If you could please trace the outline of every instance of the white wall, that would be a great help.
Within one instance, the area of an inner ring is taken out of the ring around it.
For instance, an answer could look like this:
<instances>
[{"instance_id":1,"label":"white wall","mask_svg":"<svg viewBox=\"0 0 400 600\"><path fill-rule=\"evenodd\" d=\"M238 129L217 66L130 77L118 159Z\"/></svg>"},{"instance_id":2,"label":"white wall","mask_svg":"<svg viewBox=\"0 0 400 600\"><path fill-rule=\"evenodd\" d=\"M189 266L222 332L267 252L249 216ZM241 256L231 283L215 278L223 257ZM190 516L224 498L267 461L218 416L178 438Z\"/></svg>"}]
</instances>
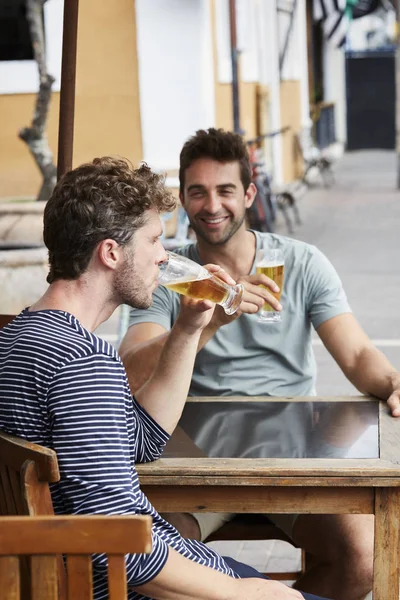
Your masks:
<instances>
[{"instance_id":1,"label":"white wall","mask_svg":"<svg viewBox=\"0 0 400 600\"><path fill-rule=\"evenodd\" d=\"M60 91L62 44L63 16L63 8L64 0L48 0L44 6L44 16L46 51L47 72L57 79L53 84L52 91ZM34 60L21 60L19 61L0 61L0 94L32 93L36 93L39 88L38 66Z\"/></svg>"},{"instance_id":2,"label":"white wall","mask_svg":"<svg viewBox=\"0 0 400 600\"><path fill-rule=\"evenodd\" d=\"M324 62L323 68L324 74L324 102L335 102L335 120L337 141L344 145L346 144L347 140L346 109L346 89L345 66L345 53L343 49L339 49L329 43L325 42L323 58Z\"/></svg>"},{"instance_id":3,"label":"white wall","mask_svg":"<svg viewBox=\"0 0 400 600\"><path fill-rule=\"evenodd\" d=\"M275 131L281 129L280 100L280 87L278 43L276 0L261 0L260 5L259 33L260 49L260 82L268 86L270 93L270 123L271 131ZM282 137L280 135L273 137L271 142L273 159L272 169L274 182L281 185L283 179L282 148Z\"/></svg>"},{"instance_id":4,"label":"white wall","mask_svg":"<svg viewBox=\"0 0 400 600\"><path fill-rule=\"evenodd\" d=\"M305 127L309 124L309 101L308 78L307 36L306 13L306 0L298 0L294 15L294 20L283 67L282 76L282 80L299 80L301 84L301 102L302 126ZM286 35L289 25L289 15L284 13L279 13L279 43L280 51L283 51Z\"/></svg>"},{"instance_id":5,"label":"white wall","mask_svg":"<svg viewBox=\"0 0 400 600\"><path fill-rule=\"evenodd\" d=\"M241 69L240 74L241 80L247 82L256 82L260 80L260 72L258 42L258 23L260 11L260 0L236 0L236 15L237 47L240 54L240 65ZM230 44L230 25L229 0L216 0L215 5L216 33L217 67L217 78L220 83L232 83L231 45Z\"/></svg>"},{"instance_id":6,"label":"white wall","mask_svg":"<svg viewBox=\"0 0 400 600\"><path fill-rule=\"evenodd\" d=\"M209 127L215 125L215 105L211 21L209 0L136 0L136 14L138 49L140 103L144 160L157 170L177 168L179 161L179 153L184 142L196 129Z\"/></svg>"}]
</instances>

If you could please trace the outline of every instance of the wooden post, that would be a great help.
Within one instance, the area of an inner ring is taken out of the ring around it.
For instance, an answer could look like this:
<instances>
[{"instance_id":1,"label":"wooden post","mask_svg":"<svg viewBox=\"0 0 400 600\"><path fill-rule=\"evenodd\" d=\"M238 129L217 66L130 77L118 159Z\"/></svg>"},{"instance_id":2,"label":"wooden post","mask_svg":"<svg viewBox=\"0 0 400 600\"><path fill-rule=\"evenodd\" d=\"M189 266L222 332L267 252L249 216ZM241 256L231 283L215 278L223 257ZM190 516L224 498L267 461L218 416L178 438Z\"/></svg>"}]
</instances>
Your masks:
<instances>
[{"instance_id":1,"label":"wooden post","mask_svg":"<svg viewBox=\"0 0 400 600\"><path fill-rule=\"evenodd\" d=\"M398 600L400 588L399 583L399 526L400 504L400 488L396 487L391 487L387 488L375 488L375 539L374 562L374 583L373 596L374 600Z\"/></svg>"},{"instance_id":2,"label":"wooden post","mask_svg":"<svg viewBox=\"0 0 400 600\"><path fill-rule=\"evenodd\" d=\"M60 96L59 134L58 145L57 178L59 179L63 174L72 168L73 142L74 130L75 89L76 67L77 43L78 15L78 10L79 0L64 0L63 44L62 53L61 85Z\"/></svg>"},{"instance_id":3,"label":"wooden post","mask_svg":"<svg viewBox=\"0 0 400 600\"><path fill-rule=\"evenodd\" d=\"M313 4L310 0L306 0L306 12L307 34L307 44L308 66L308 78L309 100L310 105L314 104L315 99L314 88L314 55L313 32Z\"/></svg>"},{"instance_id":4,"label":"wooden post","mask_svg":"<svg viewBox=\"0 0 400 600\"><path fill-rule=\"evenodd\" d=\"M236 19L236 5L235 0L229 0L230 35L231 51L232 77L232 91L234 131L237 133L241 133L240 122L239 87L238 74L238 55L237 42Z\"/></svg>"}]
</instances>

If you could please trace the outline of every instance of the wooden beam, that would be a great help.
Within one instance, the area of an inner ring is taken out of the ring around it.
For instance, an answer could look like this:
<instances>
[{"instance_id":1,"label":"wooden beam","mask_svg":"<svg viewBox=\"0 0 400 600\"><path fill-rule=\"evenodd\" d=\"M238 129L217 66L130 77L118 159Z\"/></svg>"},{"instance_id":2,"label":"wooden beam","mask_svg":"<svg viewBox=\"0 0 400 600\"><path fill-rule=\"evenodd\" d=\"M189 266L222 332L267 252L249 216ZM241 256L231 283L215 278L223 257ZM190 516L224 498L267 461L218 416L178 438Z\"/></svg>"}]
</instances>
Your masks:
<instances>
[{"instance_id":1,"label":"wooden beam","mask_svg":"<svg viewBox=\"0 0 400 600\"><path fill-rule=\"evenodd\" d=\"M63 46L62 53L61 85L60 94L59 134L58 143L57 177L58 179L66 172L72 168L74 125L75 97L76 64L77 52L77 37L79 0L64 0Z\"/></svg>"}]
</instances>

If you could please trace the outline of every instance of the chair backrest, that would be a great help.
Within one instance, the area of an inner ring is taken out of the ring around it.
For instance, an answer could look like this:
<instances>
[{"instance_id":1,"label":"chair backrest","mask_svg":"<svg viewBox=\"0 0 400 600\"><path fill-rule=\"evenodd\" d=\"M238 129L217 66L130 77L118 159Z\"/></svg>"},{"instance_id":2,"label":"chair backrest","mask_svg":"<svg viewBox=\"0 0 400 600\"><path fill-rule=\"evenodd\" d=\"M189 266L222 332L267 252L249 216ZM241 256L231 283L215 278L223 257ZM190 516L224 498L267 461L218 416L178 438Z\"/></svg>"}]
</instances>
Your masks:
<instances>
[{"instance_id":1,"label":"chair backrest","mask_svg":"<svg viewBox=\"0 0 400 600\"><path fill-rule=\"evenodd\" d=\"M14 319L16 315L0 314L0 328L4 327L6 325Z\"/></svg>"},{"instance_id":2,"label":"chair backrest","mask_svg":"<svg viewBox=\"0 0 400 600\"><path fill-rule=\"evenodd\" d=\"M64 554L66 559L68 598L75 600L92 600L92 566L91 555L95 553L104 553L108 555L108 578L109 600L127 600L127 584L124 555L130 553L151 553L151 517L145 516L91 516L9 517L0 517L0 587L2 600L25 600L20 584L19 556L26 555L31 557L32 582L31 589L31 600L59 600L57 555Z\"/></svg>"},{"instance_id":3,"label":"chair backrest","mask_svg":"<svg viewBox=\"0 0 400 600\"><path fill-rule=\"evenodd\" d=\"M33 516L54 514L49 487L49 483L57 482L60 478L56 454L53 450L27 441L0 431L0 515L29 515Z\"/></svg>"},{"instance_id":4,"label":"chair backrest","mask_svg":"<svg viewBox=\"0 0 400 600\"><path fill-rule=\"evenodd\" d=\"M56 482L60 479L56 454L52 450L0 431L0 514L4 516L23 516L54 515L53 506L48 483ZM28 560L21 560L21 586L23 593L23 598L29 599L31 583L31 570ZM58 575L61 600L66 599L65 584L65 573L61 555L58 559Z\"/></svg>"}]
</instances>

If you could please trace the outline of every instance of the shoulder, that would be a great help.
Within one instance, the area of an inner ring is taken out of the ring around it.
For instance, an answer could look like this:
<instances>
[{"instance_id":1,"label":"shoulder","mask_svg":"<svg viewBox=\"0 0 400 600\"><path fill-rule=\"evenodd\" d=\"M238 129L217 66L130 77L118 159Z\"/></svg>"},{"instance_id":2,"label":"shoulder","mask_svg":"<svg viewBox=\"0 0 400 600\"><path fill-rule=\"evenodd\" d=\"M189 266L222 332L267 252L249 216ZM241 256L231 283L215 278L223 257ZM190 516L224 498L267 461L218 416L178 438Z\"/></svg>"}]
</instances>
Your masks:
<instances>
[{"instance_id":1,"label":"shoulder","mask_svg":"<svg viewBox=\"0 0 400 600\"><path fill-rule=\"evenodd\" d=\"M58 357L59 363L64 364L79 359L85 358L96 355L102 355L112 360L119 360L116 350L107 342L88 330L80 323L78 319L68 312L58 311L44 311L36 313L27 323L22 330L22 334L25 338L35 336L37 337L37 344L45 347L48 352L53 354Z\"/></svg>"},{"instance_id":2,"label":"shoulder","mask_svg":"<svg viewBox=\"0 0 400 600\"><path fill-rule=\"evenodd\" d=\"M174 251L177 254L188 257L189 258L194 261L199 262L199 259L197 251L197 247L196 243L191 243L184 246L177 247Z\"/></svg>"}]
</instances>

